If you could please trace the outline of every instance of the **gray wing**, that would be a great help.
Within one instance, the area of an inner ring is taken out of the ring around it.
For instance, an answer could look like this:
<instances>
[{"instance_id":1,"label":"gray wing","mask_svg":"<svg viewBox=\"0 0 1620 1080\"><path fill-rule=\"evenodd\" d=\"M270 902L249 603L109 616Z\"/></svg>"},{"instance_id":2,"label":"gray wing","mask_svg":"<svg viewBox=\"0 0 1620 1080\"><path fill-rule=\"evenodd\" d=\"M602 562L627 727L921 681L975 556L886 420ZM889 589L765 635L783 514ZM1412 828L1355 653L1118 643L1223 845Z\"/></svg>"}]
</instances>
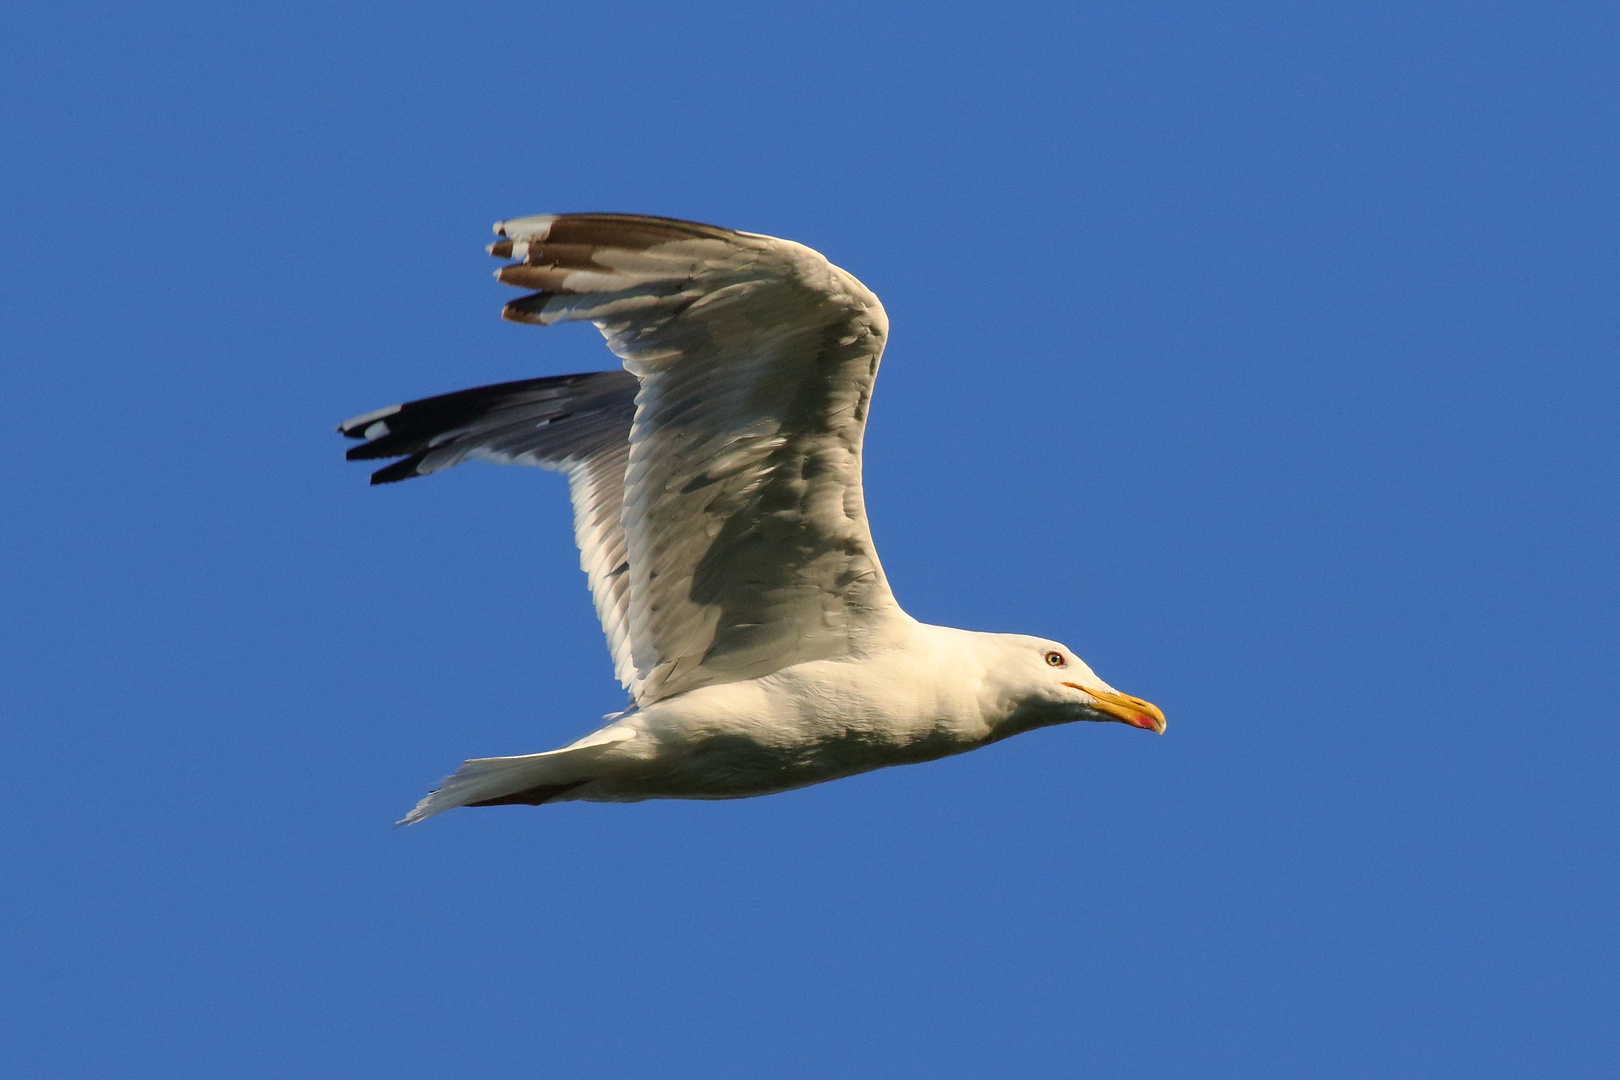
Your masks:
<instances>
[{"instance_id":1,"label":"gray wing","mask_svg":"<svg viewBox=\"0 0 1620 1080\"><path fill-rule=\"evenodd\" d=\"M640 383L624 481L623 532L629 564L628 610L634 697L642 704L698 687L756 677L792 664L852 654L882 623L899 615L871 540L861 487L861 446L871 392L887 331L887 318L873 293L811 249L784 240L659 218L590 214L523 218L500 223L491 253L521 260L496 274L504 282L541 290L506 305L505 317L522 322L592 321Z\"/></svg>"},{"instance_id":2,"label":"gray wing","mask_svg":"<svg viewBox=\"0 0 1620 1080\"><path fill-rule=\"evenodd\" d=\"M338 430L349 437L367 440L347 451L349 460L405 457L371 475L372 484L390 483L432 473L470 459L532 465L564 473L568 477L580 557L620 682L633 693L637 680L630 647L628 560L622 521L623 494L638 380L624 371L609 371L496 384L396 405L345 421Z\"/></svg>"}]
</instances>

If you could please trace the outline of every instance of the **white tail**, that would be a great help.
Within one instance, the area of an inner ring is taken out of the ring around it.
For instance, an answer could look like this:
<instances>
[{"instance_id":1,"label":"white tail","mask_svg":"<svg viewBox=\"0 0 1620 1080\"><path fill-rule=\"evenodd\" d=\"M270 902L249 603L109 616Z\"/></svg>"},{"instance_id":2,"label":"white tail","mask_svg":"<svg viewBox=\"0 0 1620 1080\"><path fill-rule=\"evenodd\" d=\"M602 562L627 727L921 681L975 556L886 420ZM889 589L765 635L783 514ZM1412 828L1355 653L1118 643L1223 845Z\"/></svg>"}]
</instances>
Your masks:
<instances>
[{"instance_id":1,"label":"white tail","mask_svg":"<svg viewBox=\"0 0 1620 1080\"><path fill-rule=\"evenodd\" d=\"M637 732L628 726L610 725L562 749L531 755L469 759L437 789L422 799L397 825L411 825L451 808L489 802L547 787L556 787L556 794L594 779L597 774L592 766L599 763L602 751L636 736ZM543 801L543 792L533 799L513 799L509 801Z\"/></svg>"}]
</instances>

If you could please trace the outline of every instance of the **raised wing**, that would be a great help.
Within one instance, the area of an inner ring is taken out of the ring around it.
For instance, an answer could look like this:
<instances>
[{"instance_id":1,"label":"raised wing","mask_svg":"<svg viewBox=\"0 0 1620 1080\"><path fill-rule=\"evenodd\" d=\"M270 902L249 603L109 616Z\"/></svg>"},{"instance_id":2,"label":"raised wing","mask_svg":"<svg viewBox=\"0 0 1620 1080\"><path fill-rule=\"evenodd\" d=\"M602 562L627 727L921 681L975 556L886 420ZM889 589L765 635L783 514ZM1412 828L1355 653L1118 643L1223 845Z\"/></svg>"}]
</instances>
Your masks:
<instances>
[{"instance_id":1,"label":"raised wing","mask_svg":"<svg viewBox=\"0 0 1620 1080\"><path fill-rule=\"evenodd\" d=\"M849 654L880 624L899 615L871 541L861 489L860 455L868 404L887 330L883 307L863 285L810 249L787 241L669 219L586 214L523 218L500 223L491 253L520 260L496 274L504 282L541 290L506 305L505 318L539 324L578 319L594 322L640 384L630 436L623 519L629 566L628 612L635 699L642 704L705 685L757 677L791 664Z\"/></svg>"},{"instance_id":2,"label":"raised wing","mask_svg":"<svg viewBox=\"0 0 1620 1080\"><path fill-rule=\"evenodd\" d=\"M633 693L638 681L630 649L628 561L621 514L637 379L623 370L518 381L481 387L388 407L344 422L338 430L349 437L367 440L347 452L349 460L404 457L371 475L372 484L395 482L445 469L468 459L533 465L565 473L568 477L581 559L619 680Z\"/></svg>"}]
</instances>

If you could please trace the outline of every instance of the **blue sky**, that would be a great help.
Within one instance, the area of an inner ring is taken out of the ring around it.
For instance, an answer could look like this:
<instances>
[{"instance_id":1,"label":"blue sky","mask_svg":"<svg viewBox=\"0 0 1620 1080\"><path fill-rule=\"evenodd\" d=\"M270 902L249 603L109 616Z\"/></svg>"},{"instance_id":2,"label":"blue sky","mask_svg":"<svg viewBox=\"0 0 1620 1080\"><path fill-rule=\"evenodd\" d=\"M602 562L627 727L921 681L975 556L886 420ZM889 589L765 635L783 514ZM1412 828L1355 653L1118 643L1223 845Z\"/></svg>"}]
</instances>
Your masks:
<instances>
[{"instance_id":1,"label":"blue sky","mask_svg":"<svg viewBox=\"0 0 1620 1080\"><path fill-rule=\"evenodd\" d=\"M1615 11L1595 3L817 5L303 4L30 4L0 15L0 366L0 605L4 837L0 842L0 1043L8 1077L590 1077L1608 1077L1616 1057L1617 323ZM483 244L498 217L591 209L668 214L789 237L820 249L882 296L893 325L866 444L873 532L900 601L923 620L1064 639L1111 682L1166 709L1164 739L1114 725L1043 730L970 755L753 801L463 810L404 831L390 823L465 756L549 749L622 704L578 569L561 479L482 465L376 490L330 429L342 418L413 396L612 363L592 330L504 325Z\"/></svg>"}]
</instances>

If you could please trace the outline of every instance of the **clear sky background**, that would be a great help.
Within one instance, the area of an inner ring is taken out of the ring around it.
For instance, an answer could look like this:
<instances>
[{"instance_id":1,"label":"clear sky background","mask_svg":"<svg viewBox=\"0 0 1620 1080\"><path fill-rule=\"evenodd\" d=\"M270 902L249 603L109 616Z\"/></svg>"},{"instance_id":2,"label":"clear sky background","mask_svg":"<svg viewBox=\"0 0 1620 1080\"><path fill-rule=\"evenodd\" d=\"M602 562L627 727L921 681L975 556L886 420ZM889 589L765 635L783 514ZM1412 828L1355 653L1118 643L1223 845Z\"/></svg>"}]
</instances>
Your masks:
<instances>
[{"instance_id":1,"label":"clear sky background","mask_svg":"<svg viewBox=\"0 0 1620 1080\"><path fill-rule=\"evenodd\" d=\"M1620 16L1605 3L817 4L313 4L20 4L0 17L0 566L0 809L0 1069L7 1077L1613 1077L1617 1059L1617 340ZM461 810L404 831L390 825L463 757L550 749L622 705L577 564L561 478L482 465L375 490L331 427L356 412L469 385L612 365L594 330L504 325L484 243L496 218L569 209L669 214L793 238L820 249L883 297L894 327L867 436L867 491L875 535L900 602L922 620L1064 639L1113 684L1165 708L1166 737L1106 724L1048 729L957 758L751 801Z\"/></svg>"}]
</instances>

